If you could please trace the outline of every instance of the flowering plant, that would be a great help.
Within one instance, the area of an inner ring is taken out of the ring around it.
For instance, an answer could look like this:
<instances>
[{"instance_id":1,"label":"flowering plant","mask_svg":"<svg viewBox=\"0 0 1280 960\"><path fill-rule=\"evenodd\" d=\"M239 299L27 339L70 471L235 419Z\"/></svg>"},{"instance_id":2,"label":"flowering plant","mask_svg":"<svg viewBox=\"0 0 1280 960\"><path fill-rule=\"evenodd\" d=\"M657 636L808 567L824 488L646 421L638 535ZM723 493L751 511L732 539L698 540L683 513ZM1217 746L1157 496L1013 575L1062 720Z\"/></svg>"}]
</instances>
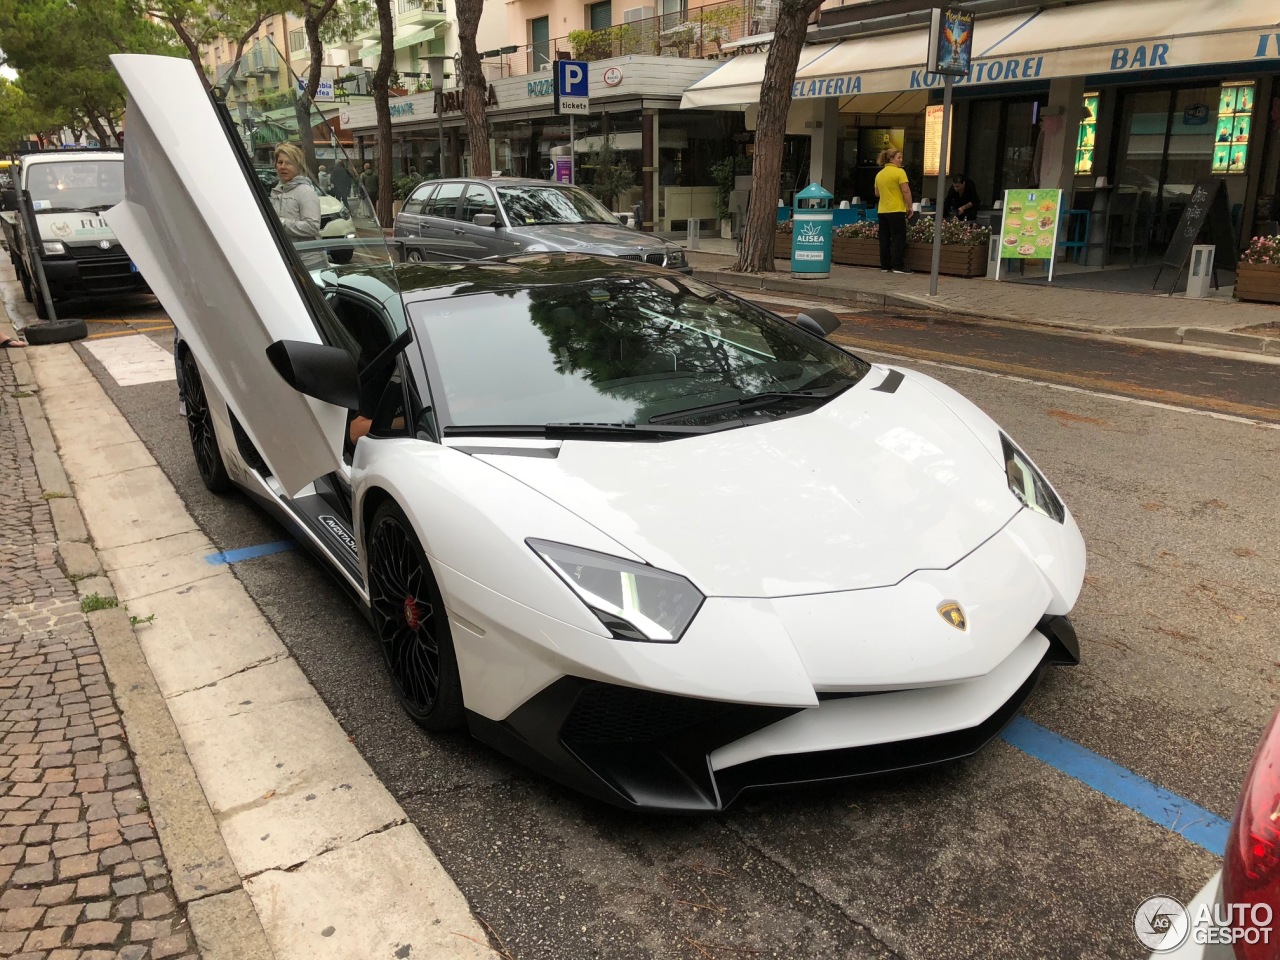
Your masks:
<instances>
[{"instance_id":1,"label":"flowering plant","mask_svg":"<svg viewBox=\"0 0 1280 960\"><path fill-rule=\"evenodd\" d=\"M791 218L786 220L778 222L776 228L778 234L793 234L794 222Z\"/></svg>"},{"instance_id":2,"label":"flowering plant","mask_svg":"<svg viewBox=\"0 0 1280 960\"><path fill-rule=\"evenodd\" d=\"M1240 255L1239 262L1249 264L1269 264L1280 265L1280 236L1259 236L1253 238L1247 250Z\"/></svg>"},{"instance_id":3,"label":"flowering plant","mask_svg":"<svg viewBox=\"0 0 1280 960\"><path fill-rule=\"evenodd\" d=\"M956 220L944 220L942 226L942 244L986 247L990 239L990 229L975 222ZM934 218L930 216L916 217L909 226L907 235L909 241L932 243L934 238Z\"/></svg>"},{"instance_id":4,"label":"flowering plant","mask_svg":"<svg viewBox=\"0 0 1280 960\"><path fill-rule=\"evenodd\" d=\"M835 227L833 233L834 237L840 239L878 239L878 223L864 220Z\"/></svg>"}]
</instances>

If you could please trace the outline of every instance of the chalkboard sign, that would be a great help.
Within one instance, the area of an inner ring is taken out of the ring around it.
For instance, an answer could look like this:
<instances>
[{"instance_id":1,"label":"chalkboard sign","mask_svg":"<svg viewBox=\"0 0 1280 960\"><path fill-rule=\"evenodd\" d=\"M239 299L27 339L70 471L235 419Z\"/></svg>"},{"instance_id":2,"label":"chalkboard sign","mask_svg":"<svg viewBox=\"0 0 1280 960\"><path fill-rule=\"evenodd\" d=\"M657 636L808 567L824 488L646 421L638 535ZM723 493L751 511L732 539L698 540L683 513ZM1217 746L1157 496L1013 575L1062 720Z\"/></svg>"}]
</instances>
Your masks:
<instances>
[{"instance_id":1,"label":"chalkboard sign","mask_svg":"<svg viewBox=\"0 0 1280 960\"><path fill-rule=\"evenodd\" d=\"M1165 266L1177 268L1179 272L1186 266L1193 245L1202 232L1207 229L1209 240L1216 247L1215 268L1235 269L1237 254L1225 179L1210 179L1196 183L1166 250L1163 260Z\"/></svg>"}]
</instances>

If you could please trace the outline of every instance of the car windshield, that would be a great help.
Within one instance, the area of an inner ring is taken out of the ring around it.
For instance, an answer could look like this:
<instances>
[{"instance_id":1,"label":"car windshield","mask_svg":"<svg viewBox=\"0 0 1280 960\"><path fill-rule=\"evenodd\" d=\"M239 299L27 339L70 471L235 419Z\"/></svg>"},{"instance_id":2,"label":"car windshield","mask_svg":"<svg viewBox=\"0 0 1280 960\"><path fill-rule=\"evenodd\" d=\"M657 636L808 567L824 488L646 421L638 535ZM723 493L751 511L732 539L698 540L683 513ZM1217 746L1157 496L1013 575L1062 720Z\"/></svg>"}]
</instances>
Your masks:
<instances>
[{"instance_id":1,"label":"car windshield","mask_svg":"<svg viewBox=\"0 0 1280 960\"><path fill-rule=\"evenodd\" d=\"M538 186L498 186L499 198L513 226L558 224L597 223L618 224L618 220L598 201L580 188L554 185Z\"/></svg>"},{"instance_id":2,"label":"car windshield","mask_svg":"<svg viewBox=\"0 0 1280 960\"><path fill-rule=\"evenodd\" d=\"M416 303L411 309L418 336L436 367L434 397L445 425L456 432L475 427L545 427L551 425L632 426L655 430L657 424L713 429L743 425L747 408L751 419L804 413L859 380L868 368L865 363L779 319L704 284L682 277L635 275L467 295Z\"/></svg>"},{"instance_id":3,"label":"car windshield","mask_svg":"<svg viewBox=\"0 0 1280 960\"><path fill-rule=\"evenodd\" d=\"M26 185L37 212L69 211L103 211L124 199L123 157L117 156L111 159L104 158L71 163L32 163Z\"/></svg>"}]
</instances>

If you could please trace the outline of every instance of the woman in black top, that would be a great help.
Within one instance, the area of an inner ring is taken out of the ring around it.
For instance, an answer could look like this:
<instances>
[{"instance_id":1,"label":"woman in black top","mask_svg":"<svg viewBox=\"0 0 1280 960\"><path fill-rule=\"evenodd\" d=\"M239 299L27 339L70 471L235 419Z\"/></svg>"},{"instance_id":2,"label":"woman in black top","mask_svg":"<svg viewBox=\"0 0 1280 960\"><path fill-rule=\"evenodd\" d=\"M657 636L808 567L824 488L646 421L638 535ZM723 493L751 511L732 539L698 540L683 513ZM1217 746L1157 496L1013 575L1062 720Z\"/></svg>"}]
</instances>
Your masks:
<instances>
[{"instance_id":1,"label":"woman in black top","mask_svg":"<svg viewBox=\"0 0 1280 960\"><path fill-rule=\"evenodd\" d=\"M976 221L979 200L974 183L963 174L957 174L952 177L952 184L944 200L944 217L949 219L953 218L965 221Z\"/></svg>"}]
</instances>

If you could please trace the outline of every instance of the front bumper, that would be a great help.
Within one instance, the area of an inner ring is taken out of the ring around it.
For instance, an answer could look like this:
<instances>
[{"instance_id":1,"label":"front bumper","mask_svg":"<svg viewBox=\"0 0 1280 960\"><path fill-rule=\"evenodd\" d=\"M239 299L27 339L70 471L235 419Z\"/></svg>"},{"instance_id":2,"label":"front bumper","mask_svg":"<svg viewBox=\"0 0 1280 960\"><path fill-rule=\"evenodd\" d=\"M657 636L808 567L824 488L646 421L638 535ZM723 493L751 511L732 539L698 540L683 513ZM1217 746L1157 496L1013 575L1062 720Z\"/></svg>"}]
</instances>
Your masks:
<instances>
[{"instance_id":1,"label":"front bumper","mask_svg":"<svg viewBox=\"0 0 1280 960\"><path fill-rule=\"evenodd\" d=\"M50 293L56 298L107 295L146 291L148 287L141 273L134 269L129 256L116 244L109 251L99 251L95 248L69 248L69 256L54 258L46 257L42 262Z\"/></svg>"},{"instance_id":2,"label":"front bumper","mask_svg":"<svg viewBox=\"0 0 1280 960\"><path fill-rule=\"evenodd\" d=\"M1010 721L1034 689L1046 665L1078 663L1079 655L1075 633L1066 617L1045 617L1005 661L985 677L943 686L823 698L816 707L794 708L738 704L670 695L572 677L560 678L501 722L469 713L472 734L525 764L581 792L619 807L673 813L705 813L723 810L745 790L839 780L932 765L968 756L978 751Z\"/></svg>"}]
</instances>

